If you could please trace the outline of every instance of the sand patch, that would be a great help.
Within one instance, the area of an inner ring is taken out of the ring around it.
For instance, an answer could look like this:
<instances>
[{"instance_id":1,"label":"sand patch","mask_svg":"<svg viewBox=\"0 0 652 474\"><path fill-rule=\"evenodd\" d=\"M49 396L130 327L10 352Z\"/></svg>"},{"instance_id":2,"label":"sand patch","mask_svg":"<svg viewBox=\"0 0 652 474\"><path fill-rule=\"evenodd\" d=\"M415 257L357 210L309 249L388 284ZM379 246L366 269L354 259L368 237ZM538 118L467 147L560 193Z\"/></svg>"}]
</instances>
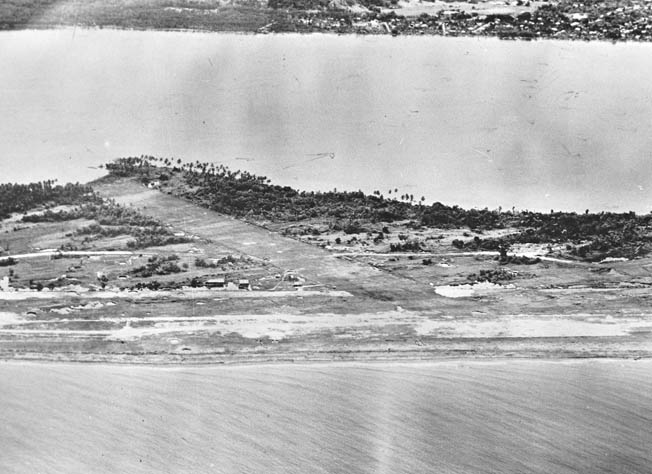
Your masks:
<instances>
[{"instance_id":1,"label":"sand patch","mask_svg":"<svg viewBox=\"0 0 652 474\"><path fill-rule=\"evenodd\" d=\"M10 324L14 324L21 321L21 320L18 315L19 314L8 312L0 312L0 326L8 325Z\"/></svg>"},{"instance_id":2,"label":"sand patch","mask_svg":"<svg viewBox=\"0 0 652 474\"><path fill-rule=\"evenodd\" d=\"M416 333L422 336L477 338L538 338L561 337L604 337L627 336L633 332L645 330L652 330L652 320L633 319L617 320L610 316L598 318L594 317L587 320L570 319L563 316L555 316L548 318L525 318L521 316L507 316L499 320L488 320L442 321L430 320L419 323L415 327Z\"/></svg>"},{"instance_id":3,"label":"sand patch","mask_svg":"<svg viewBox=\"0 0 652 474\"><path fill-rule=\"evenodd\" d=\"M449 285L439 286L435 287L435 293L439 294L439 295L451 298L458 298L478 296L489 294L498 291L509 289L514 289L515 285L501 285L488 282L476 283L478 284Z\"/></svg>"}]
</instances>

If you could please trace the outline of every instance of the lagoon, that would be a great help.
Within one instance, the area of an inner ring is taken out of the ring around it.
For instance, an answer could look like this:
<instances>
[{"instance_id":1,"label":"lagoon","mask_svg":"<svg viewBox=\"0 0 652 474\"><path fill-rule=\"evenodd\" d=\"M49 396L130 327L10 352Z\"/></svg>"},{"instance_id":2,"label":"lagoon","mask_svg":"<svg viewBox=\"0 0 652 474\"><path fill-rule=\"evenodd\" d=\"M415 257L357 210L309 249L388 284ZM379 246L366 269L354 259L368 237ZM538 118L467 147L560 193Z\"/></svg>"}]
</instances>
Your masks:
<instances>
[{"instance_id":1,"label":"lagoon","mask_svg":"<svg viewBox=\"0 0 652 474\"><path fill-rule=\"evenodd\" d=\"M214 161L267 176L275 182L310 190L380 190L386 197L390 188L432 201L474 207L533 209L606 210L649 212L652 208L652 81L652 44L553 41L508 42L484 38L405 37L401 38L322 35L257 35L115 30L64 29L60 30L0 32L0 180L4 182L57 178L61 181L85 181L103 174L93 167L119 156L150 154L192 161Z\"/></svg>"}]
</instances>

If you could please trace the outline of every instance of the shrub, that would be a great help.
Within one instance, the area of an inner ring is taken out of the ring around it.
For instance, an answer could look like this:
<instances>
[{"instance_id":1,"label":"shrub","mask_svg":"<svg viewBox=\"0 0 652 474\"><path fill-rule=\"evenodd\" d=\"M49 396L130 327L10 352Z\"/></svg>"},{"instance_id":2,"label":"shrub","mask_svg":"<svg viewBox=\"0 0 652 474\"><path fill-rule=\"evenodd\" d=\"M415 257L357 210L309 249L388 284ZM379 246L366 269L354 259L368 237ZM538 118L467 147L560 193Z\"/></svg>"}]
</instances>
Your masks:
<instances>
[{"instance_id":1,"label":"shrub","mask_svg":"<svg viewBox=\"0 0 652 474\"><path fill-rule=\"evenodd\" d=\"M7 257L9 258L4 258L0 259L0 267L12 266L18 263L18 261L12 257Z\"/></svg>"}]
</instances>

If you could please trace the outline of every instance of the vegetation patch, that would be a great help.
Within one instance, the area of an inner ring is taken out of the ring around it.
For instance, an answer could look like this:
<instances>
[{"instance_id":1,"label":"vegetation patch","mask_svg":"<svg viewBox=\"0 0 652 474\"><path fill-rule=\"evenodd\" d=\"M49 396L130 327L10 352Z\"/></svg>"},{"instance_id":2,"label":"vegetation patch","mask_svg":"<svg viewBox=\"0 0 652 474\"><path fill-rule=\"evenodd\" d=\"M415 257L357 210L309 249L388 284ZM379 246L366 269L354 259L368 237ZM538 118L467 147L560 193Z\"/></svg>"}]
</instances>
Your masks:
<instances>
[{"instance_id":1,"label":"vegetation patch","mask_svg":"<svg viewBox=\"0 0 652 474\"><path fill-rule=\"evenodd\" d=\"M184 272L189 267L185 263L180 266L177 263L179 259L178 255L173 254L165 257L158 256L158 255L150 257L146 265L134 269L131 273L136 276L144 278L148 278L154 275L166 275Z\"/></svg>"},{"instance_id":2,"label":"vegetation patch","mask_svg":"<svg viewBox=\"0 0 652 474\"><path fill-rule=\"evenodd\" d=\"M474 283L481 283L486 282L493 283L497 284L503 282L513 280L517 275L516 273L503 268L498 268L500 269L481 270L477 273L472 273L467 276L467 280Z\"/></svg>"},{"instance_id":3,"label":"vegetation patch","mask_svg":"<svg viewBox=\"0 0 652 474\"><path fill-rule=\"evenodd\" d=\"M47 210L42 213L23 216L22 220L29 223L48 222L59 222L80 219L94 220L96 222L75 231L73 235L83 237L81 242L82 246L103 238L110 238L125 235L135 238L127 242L127 248L136 249L192 242L193 238L182 235L176 235L159 221L130 208L119 205L111 200L98 201L98 196L94 202L81 204L71 210L63 211L57 211ZM74 244L69 244L61 250L79 250Z\"/></svg>"},{"instance_id":4,"label":"vegetation patch","mask_svg":"<svg viewBox=\"0 0 652 474\"><path fill-rule=\"evenodd\" d=\"M41 206L51 206L75 204L82 202L96 202L100 199L89 186L77 184L56 185L54 179L40 182L25 184L14 184L8 183L0 184L0 220L10 217L11 213L25 212Z\"/></svg>"}]
</instances>

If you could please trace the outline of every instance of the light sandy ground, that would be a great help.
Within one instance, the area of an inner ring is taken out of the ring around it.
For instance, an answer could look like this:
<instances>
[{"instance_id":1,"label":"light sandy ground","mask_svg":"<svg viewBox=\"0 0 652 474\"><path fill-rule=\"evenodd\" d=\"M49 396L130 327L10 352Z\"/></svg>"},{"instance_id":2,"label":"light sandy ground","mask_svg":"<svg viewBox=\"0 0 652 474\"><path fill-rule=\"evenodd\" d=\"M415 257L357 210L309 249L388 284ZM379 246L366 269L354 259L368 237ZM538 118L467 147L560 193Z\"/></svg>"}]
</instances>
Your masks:
<instances>
[{"instance_id":1,"label":"light sandy ground","mask_svg":"<svg viewBox=\"0 0 652 474\"><path fill-rule=\"evenodd\" d=\"M465 1L444 1L400 0L398 4L399 8L394 10L390 9L383 9L385 12L396 11L396 13L405 16L418 16L423 13L431 14L436 14L441 11L456 11L475 12L479 14L506 14L510 15L517 14L528 11L532 12L539 6L546 2L530 2L530 6L522 5L518 6L516 1L484 1L473 3Z\"/></svg>"},{"instance_id":2,"label":"light sandy ground","mask_svg":"<svg viewBox=\"0 0 652 474\"><path fill-rule=\"evenodd\" d=\"M238 290L234 291L224 290L197 289L179 290L161 290L157 291L151 290L127 291L90 291L84 287L77 291L49 291L45 289L41 291L20 291L0 292L0 300L11 300L15 301L33 299L45 300L69 297L78 297L92 299L107 299L118 298L141 299L157 299L167 297L190 300L194 299L215 297L232 298L261 298L322 296L339 297L348 297L352 295L345 291L330 290L326 291L301 290L293 291L248 291Z\"/></svg>"},{"instance_id":3,"label":"light sandy ground","mask_svg":"<svg viewBox=\"0 0 652 474\"><path fill-rule=\"evenodd\" d=\"M124 256L147 255L151 254L151 252L139 252L137 253L129 251L61 251L54 249L48 249L38 252L19 254L0 257L0 260L4 260L10 258L20 259L45 257L59 255L71 257L82 256Z\"/></svg>"},{"instance_id":4,"label":"light sandy ground","mask_svg":"<svg viewBox=\"0 0 652 474\"><path fill-rule=\"evenodd\" d=\"M329 332L340 338L363 338L382 333L384 329L402 327L403 332L413 332L416 337L457 338L539 338L562 337L603 337L626 336L637 332L652 331L652 315L615 318L609 315L577 314L572 317L561 315L531 316L518 314L489 319L474 317L461 320L445 318L433 319L408 311L398 310L390 312L343 315L327 313L308 315L276 314L255 315L247 314L204 316L200 317L154 317L145 319L136 317L122 317L95 319L84 318L60 320L66 323L76 323L109 322L123 324L119 329L99 330L38 329L34 325L52 323L52 320L26 320L13 313L0 313L0 334L89 336L101 337L110 340L133 340L150 336L177 336L201 333L237 334L248 339L268 338L275 340ZM173 345L176 337L168 340ZM137 326L145 322L146 326ZM29 327L20 327L28 323Z\"/></svg>"},{"instance_id":5,"label":"light sandy ground","mask_svg":"<svg viewBox=\"0 0 652 474\"><path fill-rule=\"evenodd\" d=\"M491 257L500 256L499 252L491 251L476 251L472 252L397 252L387 253L365 252L347 252L337 253L336 255L344 257L362 257L366 256L373 257L436 257L434 258L481 256ZM525 249L521 251L510 252L509 256L520 257L538 258L545 261L571 265L587 266L595 264L590 263L545 256L546 251L537 249ZM628 261L626 259L610 260L611 261ZM610 261L605 259L603 262Z\"/></svg>"},{"instance_id":6,"label":"light sandy ground","mask_svg":"<svg viewBox=\"0 0 652 474\"><path fill-rule=\"evenodd\" d=\"M638 318L629 320L608 318L591 318L591 320L576 320L559 315L540 319L521 316L516 316L503 320L484 321L480 320L444 323L440 321L428 321L417 326L417 332L421 335L431 335L435 334L439 337L459 337L496 338L500 337L519 338L580 337L594 337L627 336L633 332L652 329L652 320L642 321Z\"/></svg>"},{"instance_id":7,"label":"light sandy ground","mask_svg":"<svg viewBox=\"0 0 652 474\"><path fill-rule=\"evenodd\" d=\"M497 291L516 288L513 284L505 285L501 285L488 282L482 282L475 284L453 285L435 286L435 292L440 295L451 298L455 298L470 297L490 294Z\"/></svg>"},{"instance_id":8,"label":"light sandy ground","mask_svg":"<svg viewBox=\"0 0 652 474\"><path fill-rule=\"evenodd\" d=\"M0 327L10 324L14 324L21 321L21 320L18 315L19 314L7 312L0 312Z\"/></svg>"}]
</instances>

